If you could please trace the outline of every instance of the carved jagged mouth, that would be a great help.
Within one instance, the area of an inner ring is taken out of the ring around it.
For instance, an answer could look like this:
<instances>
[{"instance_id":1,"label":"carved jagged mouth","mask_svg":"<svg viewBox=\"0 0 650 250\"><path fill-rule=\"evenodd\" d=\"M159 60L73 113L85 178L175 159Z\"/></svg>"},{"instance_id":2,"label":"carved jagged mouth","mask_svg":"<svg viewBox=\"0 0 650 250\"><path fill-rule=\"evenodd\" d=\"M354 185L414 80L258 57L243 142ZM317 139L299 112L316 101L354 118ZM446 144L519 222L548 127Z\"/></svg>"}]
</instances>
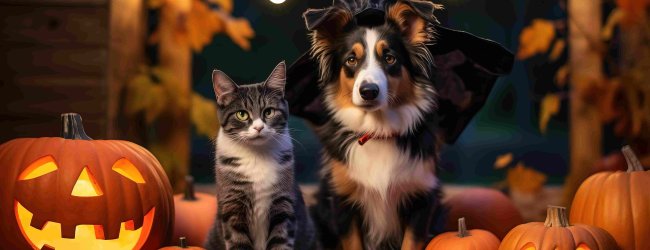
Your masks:
<instances>
[{"instance_id":1,"label":"carved jagged mouth","mask_svg":"<svg viewBox=\"0 0 650 250\"><path fill-rule=\"evenodd\" d=\"M152 224L155 211L154 207L144 216L142 226L138 228L134 227L133 219L120 224L119 238L106 240L104 236L104 228L100 225L76 225L74 232L74 237L63 238L61 223L50 221L45 222L40 226L34 227L32 220L35 215L17 201L15 203L15 213L18 224L25 239L31 244L34 249L129 249L137 249L141 248L144 242L148 237Z\"/></svg>"}]
</instances>

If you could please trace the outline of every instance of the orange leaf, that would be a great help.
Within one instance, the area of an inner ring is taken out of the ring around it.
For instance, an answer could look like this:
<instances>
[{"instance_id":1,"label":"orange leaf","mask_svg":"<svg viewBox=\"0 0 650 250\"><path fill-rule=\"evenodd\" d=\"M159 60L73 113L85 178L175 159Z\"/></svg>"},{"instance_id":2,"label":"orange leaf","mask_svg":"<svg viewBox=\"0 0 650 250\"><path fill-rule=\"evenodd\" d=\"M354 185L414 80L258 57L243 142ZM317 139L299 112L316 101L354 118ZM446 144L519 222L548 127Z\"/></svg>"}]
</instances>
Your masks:
<instances>
[{"instance_id":1,"label":"orange leaf","mask_svg":"<svg viewBox=\"0 0 650 250\"><path fill-rule=\"evenodd\" d=\"M508 154L498 155L495 161L494 166L495 169L499 169L503 168L507 166L512 162L513 158L513 154L511 153L506 153Z\"/></svg>"},{"instance_id":2,"label":"orange leaf","mask_svg":"<svg viewBox=\"0 0 650 250\"><path fill-rule=\"evenodd\" d=\"M553 24L551 21L542 19L535 19L530 26L523 29L520 35L520 47L517 54L517 58L521 60L528 58L536 54L545 52L549 49L551 42L555 36L555 29Z\"/></svg>"},{"instance_id":3,"label":"orange leaf","mask_svg":"<svg viewBox=\"0 0 650 250\"><path fill-rule=\"evenodd\" d=\"M558 39L554 44L554 45L549 56L549 59L552 61L556 61L562 54L563 53L566 46L566 43L564 39Z\"/></svg>"},{"instance_id":4,"label":"orange leaf","mask_svg":"<svg viewBox=\"0 0 650 250\"><path fill-rule=\"evenodd\" d=\"M542 99L539 117L539 125L540 131L544 134L546 131L548 123L551 117L559 112L560 106L560 99L558 95L554 94L548 94Z\"/></svg>"},{"instance_id":5,"label":"orange leaf","mask_svg":"<svg viewBox=\"0 0 650 250\"><path fill-rule=\"evenodd\" d=\"M532 168L526 167L523 163L519 162L514 168L509 169L506 178L507 182L511 189L515 190L522 193L526 193L533 194L539 192L543 186L546 181L547 177L546 175Z\"/></svg>"},{"instance_id":6,"label":"orange leaf","mask_svg":"<svg viewBox=\"0 0 650 250\"><path fill-rule=\"evenodd\" d=\"M564 65L558 69L555 75L555 80L556 86L560 87L561 88L565 86L567 81L568 76L570 71L569 68L569 66L565 65Z\"/></svg>"}]
</instances>

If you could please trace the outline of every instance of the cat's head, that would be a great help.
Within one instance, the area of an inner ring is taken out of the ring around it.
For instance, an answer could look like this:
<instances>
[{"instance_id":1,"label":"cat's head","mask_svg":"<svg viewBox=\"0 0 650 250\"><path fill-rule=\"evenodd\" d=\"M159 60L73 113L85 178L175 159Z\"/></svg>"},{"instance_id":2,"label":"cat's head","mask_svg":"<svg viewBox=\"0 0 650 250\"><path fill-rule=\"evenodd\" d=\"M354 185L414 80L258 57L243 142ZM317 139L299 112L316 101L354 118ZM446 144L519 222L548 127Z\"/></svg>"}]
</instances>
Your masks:
<instances>
[{"instance_id":1,"label":"cat's head","mask_svg":"<svg viewBox=\"0 0 650 250\"><path fill-rule=\"evenodd\" d=\"M218 114L224 135L229 137L235 141L253 145L264 145L268 142L283 141L279 138L287 136L288 106L284 96L286 77L286 66L284 61L279 63L264 82L239 86L224 73L218 70L214 70L212 76L213 85L217 100Z\"/></svg>"}]
</instances>

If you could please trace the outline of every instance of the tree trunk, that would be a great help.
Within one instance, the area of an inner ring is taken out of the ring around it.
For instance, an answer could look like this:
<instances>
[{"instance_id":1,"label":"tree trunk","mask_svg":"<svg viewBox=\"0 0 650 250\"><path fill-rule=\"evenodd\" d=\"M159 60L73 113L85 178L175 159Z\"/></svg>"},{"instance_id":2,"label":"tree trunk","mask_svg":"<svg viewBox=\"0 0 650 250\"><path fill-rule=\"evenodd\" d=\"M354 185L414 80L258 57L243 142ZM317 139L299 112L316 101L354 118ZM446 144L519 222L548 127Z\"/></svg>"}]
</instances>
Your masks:
<instances>
[{"instance_id":1,"label":"tree trunk","mask_svg":"<svg viewBox=\"0 0 650 250\"><path fill-rule=\"evenodd\" d=\"M591 100L588 91L593 85L603 81L602 64L602 56L598 49L601 25L602 0L568 0L569 24L569 60L571 71L570 118L570 171L565 183L563 200L564 206L569 206L579 185L588 177L595 162L601 157L602 131L598 109L595 101Z\"/></svg>"},{"instance_id":2,"label":"tree trunk","mask_svg":"<svg viewBox=\"0 0 650 250\"><path fill-rule=\"evenodd\" d=\"M189 108L191 93L191 50L188 42L183 42L175 35L187 19L191 6L191 0L170 1L162 8L159 26L160 41L159 46L160 67L173 71L173 83L178 85L174 88L175 92L170 98L174 99L170 108L161 114L156 123L156 137L154 141L161 150L153 150L166 155L159 157L176 192L183 190L184 178L189 169L190 137L190 125Z\"/></svg>"}]
</instances>

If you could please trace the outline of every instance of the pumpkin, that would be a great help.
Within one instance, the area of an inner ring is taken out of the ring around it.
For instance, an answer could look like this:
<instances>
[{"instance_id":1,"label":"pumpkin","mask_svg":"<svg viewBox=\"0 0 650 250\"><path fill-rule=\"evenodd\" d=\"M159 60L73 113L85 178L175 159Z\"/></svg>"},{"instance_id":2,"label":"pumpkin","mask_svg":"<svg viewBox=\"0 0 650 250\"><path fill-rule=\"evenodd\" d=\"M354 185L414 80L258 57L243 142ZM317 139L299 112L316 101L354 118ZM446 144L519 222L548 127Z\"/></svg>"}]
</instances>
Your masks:
<instances>
[{"instance_id":1,"label":"pumpkin","mask_svg":"<svg viewBox=\"0 0 650 250\"><path fill-rule=\"evenodd\" d=\"M648 238L650 234L650 195L650 171L644 171L639 161L630 147L626 146L621 150L627 162L627 172L620 171L612 172L602 172L591 176L582 183L573 199L570 216L572 222L592 225L600 227L608 231L616 240L622 249L650 250L650 242Z\"/></svg>"},{"instance_id":2,"label":"pumpkin","mask_svg":"<svg viewBox=\"0 0 650 250\"><path fill-rule=\"evenodd\" d=\"M466 230L465 218L460 218L458 221L458 232L447 232L437 236L427 245L426 250L479 250L477 249L486 250L497 250L499 247L500 241L495 235L487 231L478 229L470 230Z\"/></svg>"},{"instance_id":3,"label":"pumpkin","mask_svg":"<svg viewBox=\"0 0 650 250\"><path fill-rule=\"evenodd\" d=\"M467 225L469 228L486 230L492 233L501 239L514 227L524 222L521 215L509 198L499 191L487 188L471 188L449 198L445 203L449 209L447 222L445 228L446 231L457 231L457 220L462 217L467 218Z\"/></svg>"},{"instance_id":4,"label":"pumpkin","mask_svg":"<svg viewBox=\"0 0 650 250\"><path fill-rule=\"evenodd\" d=\"M178 244L178 246L170 246L161 248L158 250L205 250L204 248L192 246L187 246L187 242L186 237L179 237Z\"/></svg>"},{"instance_id":5,"label":"pumpkin","mask_svg":"<svg viewBox=\"0 0 650 250\"><path fill-rule=\"evenodd\" d=\"M154 156L143 148L130 142L114 140L93 140L85 134L79 114L62 114L63 123L62 138L28 138L16 139L0 145L0 165L3 169L0 177L0 241L4 249L156 249L165 243L171 236L173 225L173 203L171 187L161 166Z\"/></svg>"},{"instance_id":6,"label":"pumpkin","mask_svg":"<svg viewBox=\"0 0 650 250\"><path fill-rule=\"evenodd\" d=\"M190 176L186 176L186 185L184 194L174 195L175 210L174 239L186 238L188 245L203 245L208 234L215 220L217 211L217 198L213 195L204 193L194 192L194 179ZM181 242L175 242L178 246Z\"/></svg>"},{"instance_id":7,"label":"pumpkin","mask_svg":"<svg viewBox=\"0 0 650 250\"><path fill-rule=\"evenodd\" d=\"M557 249L566 250L614 250L618 248L614 239L603 229L587 225L569 225L566 208L555 206L548 206L546 220L544 223L538 222L533 222L517 226L508 233L501 243L500 250L553 250Z\"/></svg>"}]
</instances>

